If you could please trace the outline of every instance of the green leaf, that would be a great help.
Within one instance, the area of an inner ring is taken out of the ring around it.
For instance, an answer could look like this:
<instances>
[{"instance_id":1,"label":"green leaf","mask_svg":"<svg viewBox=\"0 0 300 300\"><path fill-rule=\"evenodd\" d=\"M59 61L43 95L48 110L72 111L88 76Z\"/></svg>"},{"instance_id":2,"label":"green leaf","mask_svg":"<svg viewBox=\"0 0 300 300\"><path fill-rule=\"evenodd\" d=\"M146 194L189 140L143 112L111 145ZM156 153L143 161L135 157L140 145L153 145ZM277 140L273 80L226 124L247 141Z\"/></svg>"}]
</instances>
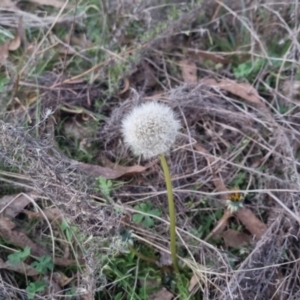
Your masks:
<instances>
[{"instance_id":1,"label":"green leaf","mask_svg":"<svg viewBox=\"0 0 300 300\"><path fill-rule=\"evenodd\" d=\"M61 230L65 231L68 227L69 229L69 225L65 219L64 218L60 226L61 228Z\"/></svg>"},{"instance_id":2,"label":"green leaf","mask_svg":"<svg viewBox=\"0 0 300 300\"><path fill-rule=\"evenodd\" d=\"M39 292L43 292L47 285L45 282L41 281L35 281L37 282L32 282L27 286L26 290L28 294L28 299L33 299L35 298L35 294Z\"/></svg>"},{"instance_id":3,"label":"green leaf","mask_svg":"<svg viewBox=\"0 0 300 300\"><path fill-rule=\"evenodd\" d=\"M19 251L12 254L8 255L8 259L11 264L16 265L22 261L24 261L30 254L30 247L26 246L22 251Z\"/></svg>"},{"instance_id":4,"label":"green leaf","mask_svg":"<svg viewBox=\"0 0 300 300\"><path fill-rule=\"evenodd\" d=\"M120 292L113 298L116 300L122 300L123 296L123 294L124 293Z\"/></svg>"},{"instance_id":5,"label":"green leaf","mask_svg":"<svg viewBox=\"0 0 300 300\"><path fill-rule=\"evenodd\" d=\"M134 214L132 217L133 222L138 223L136 224L140 224L142 221L144 217L142 214Z\"/></svg>"},{"instance_id":6,"label":"green leaf","mask_svg":"<svg viewBox=\"0 0 300 300\"><path fill-rule=\"evenodd\" d=\"M242 172L240 173L238 173L234 179L233 181L232 179L231 185L237 187L241 186L243 184L246 177L246 173Z\"/></svg>"},{"instance_id":7,"label":"green leaf","mask_svg":"<svg viewBox=\"0 0 300 300\"><path fill-rule=\"evenodd\" d=\"M148 211L148 214L150 214L158 217L161 216L161 211L158 209L155 209Z\"/></svg>"},{"instance_id":8,"label":"green leaf","mask_svg":"<svg viewBox=\"0 0 300 300\"><path fill-rule=\"evenodd\" d=\"M51 257L47 256L43 256L37 259L39 260L34 262L30 265L33 267L40 273L45 274L49 271L52 271L54 266L53 267L53 263Z\"/></svg>"},{"instance_id":9,"label":"green leaf","mask_svg":"<svg viewBox=\"0 0 300 300\"><path fill-rule=\"evenodd\" d=\"M98 177L97 180L98 185L99 189L105 196L109 197L110 195L111 189L113 185L112 181L110 180L105 179L107 178L102 177Z\"/></svg>"},{"instance_id":10,"label":"green leaf","mask_svg":"<svg viewBox=\"0 0 300 300\"><path fill-rule=\"evenodd\" d=\"M149 228L153 226L154 225L154 221L151 217L147 216L145 216L144 222L144 226Z\"/></svg>"}]
</instances>

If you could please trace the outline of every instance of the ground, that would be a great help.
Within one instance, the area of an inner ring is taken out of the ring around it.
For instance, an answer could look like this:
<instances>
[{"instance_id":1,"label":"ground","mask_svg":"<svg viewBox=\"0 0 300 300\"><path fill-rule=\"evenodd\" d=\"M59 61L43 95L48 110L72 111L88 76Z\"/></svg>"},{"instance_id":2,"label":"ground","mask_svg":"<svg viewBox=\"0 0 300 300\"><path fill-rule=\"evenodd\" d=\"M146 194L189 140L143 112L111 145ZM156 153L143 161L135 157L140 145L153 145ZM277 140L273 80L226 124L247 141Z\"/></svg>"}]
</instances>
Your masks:
<instances>
[{"instance_id":1,"label":"ground","mask_svg":"<svg viewBox=\"0 0 300 300\"><path fill-rule=\"evenodd\" d=\"M300 282L298 277L299 233L299 112L300 82L298 29L300 8L297 1L264 1L252 0L218 1L94 0L82 1L6 0L0 4L0 182L0 299L224 299L253 300L282 299L289 300L300 299ZM158 156L147 159L136 157L125 143L121 131L121 121L133 108L151 101L158 101L172 108L181 125L180 133L166 156L171 176L176 215L176 241L178 268L172 263L169 229L171 221L164 173Z\"/></svg>"}]
</instances>

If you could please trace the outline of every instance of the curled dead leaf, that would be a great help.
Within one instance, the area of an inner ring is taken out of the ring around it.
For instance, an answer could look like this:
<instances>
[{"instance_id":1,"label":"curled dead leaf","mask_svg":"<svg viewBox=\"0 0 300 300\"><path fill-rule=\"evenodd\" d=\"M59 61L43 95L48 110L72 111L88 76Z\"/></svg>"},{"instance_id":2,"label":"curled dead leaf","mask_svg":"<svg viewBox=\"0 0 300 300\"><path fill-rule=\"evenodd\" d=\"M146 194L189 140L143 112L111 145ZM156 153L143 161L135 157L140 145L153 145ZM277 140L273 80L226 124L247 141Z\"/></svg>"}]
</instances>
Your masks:
<instances>
[{"instance_id":1,"label":"curled dead leaf","mask_svg":"<svg viewBox=\"0 0 300 300\"><path fill-rule=\"evenodd\" d=\"M228 231L223 232L222 237L226 246L226 247L239 248L246 245L250 243L252 239L252 237L248 234L231 229L226 230Z\"/></svg>"},{"instance_id":2,"label":"curled dead leaf","mask_svg":"<svg viewBox=\"0 0 300 300\"><path fill-rule=\"evenodd\" d=\"M21 43L21 38L23 35L22 20L20 19L18 23L18 27L13 39L10 40L5 42L4 44L0 45L0 66L4 64L9 54L9 51L14 51L18 49L20 47Z\"/></svg>"}]
</instances>

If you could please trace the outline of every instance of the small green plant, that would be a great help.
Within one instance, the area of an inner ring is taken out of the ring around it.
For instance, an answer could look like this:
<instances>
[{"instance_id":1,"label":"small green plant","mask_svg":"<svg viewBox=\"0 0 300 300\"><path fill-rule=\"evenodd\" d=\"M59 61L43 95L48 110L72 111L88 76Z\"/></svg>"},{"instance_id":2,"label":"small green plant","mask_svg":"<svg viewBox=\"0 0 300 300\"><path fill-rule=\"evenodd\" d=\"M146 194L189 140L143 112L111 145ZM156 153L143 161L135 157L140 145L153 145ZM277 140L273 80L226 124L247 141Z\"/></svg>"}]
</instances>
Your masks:
<instances>
[{"instance_id":1,"label":"small green plant","mask_svg":"<svg viewBox=\"0 0 300 300\"><path fill-rule=\"evenodd\" d=\"M100 191L105 197L110 198L110 195L113 185L112 181L103 177L99 177L96 179L98 186L98 187Z\"/></svg>"},{"instance_id":2,"label":"small green plant","mask_svg":"<svg viewBox=\"0 0 300 300\"><path fill-rule=\"evenodd\" d=\"M160 288L161 288L161 271L157 268L155 264L149 264L149 261L142 259L133 252L127 252L109 258L103 271L108 281L113 283L115 293L113 298L108 295L109 291L104 289L97 295L96 299L127 299L146 300L150 299L150 295ZM139 253L144 257L154 257L154 249L141 245L139 246ZM139 284L135 284L138 280Z\"/></svg>"},{"instance_id":3,"label":"small green plant","mask_svg":"<svg viewBox=\"0 0 300 300\"><path fill-rule=\"evenodd\" d=\"M40 273L42 274L46 274L48 271L52 271L54 267L51 257L47 256L43 256L39 258L34 262L30 265L33 267Z\"/></svg>"},{"instance_id":4,"label":"small green plant","mask_svg":"<svg viewBox=\"0 0 300 300\"><path fill-rule=\"evenodd\" d=\"M76 236L76 239L81 239L81 235L78 227L73 225L74 226L69 225L69 224L64 218L61 223L60 228L64 233L66 237L68 242L71 243L72 243L73 238Z\"/></svg>"},{"instance_id":5,"label":"small green plant","mask_svg":"<svg viewBox=\"0 0 300 300\"><path fill-rule=\"evenodd\" d=\"M243 185L247 176L247 174L243 172L239 172L231 182L230 185L233 187L239 187Z\"/></svg>"},{"instance_id":6,"label":"small green plant","mask_svg":"<svg viewBox=\"0 0 300 300\"><path fill-rule=\"evenodd\" d=\"M234 74L237 79L242 78L252 79L262 68L265 63L266 62L262 59L259 59L253 62L251 61L248 61L244 63L239 64L236 68L233 69L234 73Z\"/></svg>"},{"instance_id":7,"label":"small green plant","mask_svg":"<svg viewBox=\"0 0 300 300\"><path fill-rule=\"evenodd\" d=\"M40 292L43 292L47 286L47 285L48 284L43 281L34 281L36 282L32 282L27 286L26 290L28 294L28 299L34 299L36 294Z\"/></svg>"},{"instance_id":8,"label":"small green plant","mask_svg":"<svg viewBox=\"0 0 300 300\"><path fill-rule=\"evenodd\" d=\"M146 227L148 228L153 227L154 223L154 221L152 217L147 215L141 214L144 213L148 213L146 214L153 215L159 217L161 216L161 211L158 209L154 209L152 208L152 204L149 202L145 202L147 203L142 203L133 207L140 212L143 212L140 214L134 214L132 218L133 222L138 223L136 224L141 224Z\"/></svg>"},{"instance_id":9,"label":"small green plant","mask_svg":"<svg viewBox=\"0 0 300 300\"><path fill-rule=\"evenodd\" d=\"M24 261L30 254L30 247L26 246L23 250L16 252L12 254L8 255L8 259L11 264L16 265L19 263Z\"/></svg>"}]
</instances>

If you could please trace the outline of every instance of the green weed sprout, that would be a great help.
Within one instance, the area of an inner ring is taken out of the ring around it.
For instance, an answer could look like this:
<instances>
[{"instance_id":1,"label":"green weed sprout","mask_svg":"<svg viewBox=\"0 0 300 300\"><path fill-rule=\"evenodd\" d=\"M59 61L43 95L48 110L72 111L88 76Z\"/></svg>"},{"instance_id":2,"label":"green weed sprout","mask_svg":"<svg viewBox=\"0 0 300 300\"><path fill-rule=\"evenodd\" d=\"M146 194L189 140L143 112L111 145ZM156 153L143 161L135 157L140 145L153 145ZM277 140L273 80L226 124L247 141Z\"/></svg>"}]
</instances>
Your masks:
<instances>
[{"instance_id":1,"label":"green weed sprout","mask_svg":"<svg viewBox=\"0 0 300 300\"><path fill-rule=\"evenodd\" d=\"M138 156L142 155L146 159L159 156L164 173L167 190L168 201L170 222L170 231L171 249L172 261L175 271L179 271L178 266L176 248L176 233L175 229L176 221L175 207L174 203L171 179L170 174L165 155L174 143L181 127L181 125L174 112L170 107L164 104L156 102L149 102L136 107L122 120L122 132L126 145L130 147L134 154Z\"/></svg>"}]
</instances>

